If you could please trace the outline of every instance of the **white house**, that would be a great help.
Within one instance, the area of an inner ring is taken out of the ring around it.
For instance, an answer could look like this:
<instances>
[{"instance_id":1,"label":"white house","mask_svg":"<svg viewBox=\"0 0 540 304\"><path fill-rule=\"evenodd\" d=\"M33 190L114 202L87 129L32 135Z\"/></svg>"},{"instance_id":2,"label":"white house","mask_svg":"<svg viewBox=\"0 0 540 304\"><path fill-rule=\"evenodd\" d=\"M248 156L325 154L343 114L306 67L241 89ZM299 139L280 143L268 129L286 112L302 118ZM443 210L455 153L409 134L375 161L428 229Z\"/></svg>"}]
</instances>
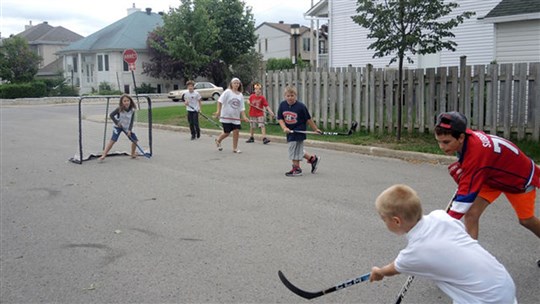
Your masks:
<instances>
[{"instance_id":1,"label":"white house","mask_svg":"<svg viewBox=\"0 0 540 304\"><path fill-rule=\"evenodd\" d=\"M439 53L422 56L412 56L414 63L405 65L412 68L421 67L430 67L459 65L460 56L467 56L467 64L487 64L495 60L500 63L505 62L510 62L508 57L504 57L501 43L497 54L496 47L496 27L500 36L508 35L507 30L510 29L511 35L519 41L528 44L536 44L533 49L539 49L538 42L538 21L540 17L538 13L528 14L525 20L509 26L494 26L493 23L498 22L497 18L484 18L499 4L500 0L455 0L460 6L452 12L451 17L466 11L472 11L477 14L452 30L455 36L452 40L458 44L455 52L444 50ZM306 18L314 18L323 19L327 15L329 27L329 52L328 59L330 67L359 66L364 66L369 63L376 67L387 67L391 57L377 58L372 58L375 51L366 48L373 42L366 38L368 30L355 23L350 17L357 15L357 2L349 0L321 0L306 13ZM505 0L501 2L514 2L509 5L514 5L518 2L526 4L520 6L522 11L534 11L538 12L537 8L540 4L539 0ZM513 49L512 61L538 61L538 58L533 58L536 53L532 52L532 56ZM523 27L527 28L527 33L523 31ZM391 66L397 66L396 62Z\"/></svg>"},{"instance_id":2,"label":"white house","mask_svg":"<svg viewBox=\"0 0 540 304\"><path fill-rule=\"evenodd\" d=\"M495 33L494 58L499 63L511 63L540 61L540 1L536 0L502 0L499 4L488 13L482 20L487 23L493 24Z\"/></svg>"},{"instance_id":3,"label":"white house","mask_svg":"<svg viewBox=\"0 0 540 304\"><path fill-rule=\"evenodd\" d=\"M281 21L277 23L265 22L256 27L255 32L257 36L256 51L263 55L263 60L266 61L271 58L293 58L295 49L295 39L296 41L296 49L299 56L305 61L309 61L310 57L311 38L310 34L311 32L309 28L304 26L300 26L299 31L299 36L295 37L291 34L291 25Z\"/></svg>"},{"instance_id":4,"label":"white house","mask_svg":"<svg viewBox=\"0 0 540 304\"><path fill-rule=\"evenodd\" d=\"M79 41L71 44L59 52L63 57L65 77L72 80L75 85L79 87L79 94L87 94L98 89L100 83L105 82L109 83L113 89L117 89L123 92L133 94L134 86L132 74L127 64L123 59L123 52L127 49L134 49L138 54L134 74L137 86L145 83L157 88L157 94L179 88L171 80L157 79L143 74L142 62L149 62L146 42L148 34L157 27L163 25L162 15L151 12L149 8L144 12L134 8L130 8L127 16Z\"/></svg>"}]
</instances>

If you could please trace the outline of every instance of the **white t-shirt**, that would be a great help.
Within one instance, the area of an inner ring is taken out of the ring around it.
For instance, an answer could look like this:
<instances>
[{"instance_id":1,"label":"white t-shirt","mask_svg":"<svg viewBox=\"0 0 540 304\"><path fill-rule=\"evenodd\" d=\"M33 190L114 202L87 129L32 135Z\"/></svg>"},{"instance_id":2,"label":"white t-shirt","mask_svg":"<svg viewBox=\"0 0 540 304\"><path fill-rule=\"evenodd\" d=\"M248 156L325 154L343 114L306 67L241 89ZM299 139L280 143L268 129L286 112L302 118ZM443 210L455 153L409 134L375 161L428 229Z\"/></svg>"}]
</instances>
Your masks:
<instances>
[{"instance_id":1,"label":"white t-shirt","mask_svg":"<svg viewBox=\"0 0 540 304\"><path fill-rule=\"evenodd\" d=\"M218 100L222 105L221 109L220 118L220 122L224 123L241 124L240 117L241 119L241 114L245 109L244 98L242 93L236 94L231 90L227 88ZM234 119L227 119L225 118L236 118Z\"/></svg>"},{"instance_id":2,"label":"white t-shirt","mask_svg":"<svg viewBox=\"0 0 540 304\"><path fill-rule=\"evenodd\" d=\"M199 105L199 100L202 98L200 94L196 91L193 91L191 94L189 91L183 94L184 101L188 103L187 111L198 111L200 110Z\"/></svg>"},{"instance_id":3,"label":"white t-shirt","mask_svg":"<svg viewBox=\"0 0 540 304\"><path fill-rule=\"evenodd\" d=\"M515 302L515 284L504 266L500 263L475 240L471 238L460 221L454 219L442 210L436 210L425 216L407 233L408 244L406 248L401 250L395 261L396 270L401 273L422 277L433 280L441 290L447 294L456 303L495 303L502 304Z\"/></svg>"}]
</instances>

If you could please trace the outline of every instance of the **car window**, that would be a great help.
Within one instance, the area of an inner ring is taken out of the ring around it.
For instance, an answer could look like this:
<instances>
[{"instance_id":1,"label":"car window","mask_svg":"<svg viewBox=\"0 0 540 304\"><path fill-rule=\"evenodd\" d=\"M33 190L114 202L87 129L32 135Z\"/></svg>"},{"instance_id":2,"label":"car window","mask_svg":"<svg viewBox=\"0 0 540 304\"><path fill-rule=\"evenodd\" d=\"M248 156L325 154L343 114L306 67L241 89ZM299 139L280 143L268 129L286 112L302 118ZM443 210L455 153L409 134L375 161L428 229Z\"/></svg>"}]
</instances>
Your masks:
<instances>
[{"instance_id":1,"label":"car window","mask_svg":"<svg viewBox=\"0 0 540 304\"><path fill-rule=\"evenodd\" d=\"M204 88L203 84L201 83L197 83L196 85L195 83L194 89L199 89Z\"/></svg>"}]
</instances>

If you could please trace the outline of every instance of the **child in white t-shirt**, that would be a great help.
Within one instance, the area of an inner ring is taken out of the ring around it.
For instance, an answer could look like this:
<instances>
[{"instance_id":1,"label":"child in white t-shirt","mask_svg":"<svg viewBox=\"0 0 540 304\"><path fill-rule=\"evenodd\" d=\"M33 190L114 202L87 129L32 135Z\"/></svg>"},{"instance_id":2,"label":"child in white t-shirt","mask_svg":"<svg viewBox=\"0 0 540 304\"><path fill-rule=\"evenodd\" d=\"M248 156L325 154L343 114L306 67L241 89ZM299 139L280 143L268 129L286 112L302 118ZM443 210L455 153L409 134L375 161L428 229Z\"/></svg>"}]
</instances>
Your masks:
<instances>
[{"instance_id":1,"label":"child in white t-shirt","mask_svg":"<svg viewBox=\"0 0 540 304\"><path fill-rule=\"evenodd\" d=\"M389 230L399 235L406 235L408 243L393 262L383 267L373 267L371 272L370 281L379 281L385 277L403 273L433 280L439 288L457 303L516 303L514 282L504 266L499 262L465 231L464 225L459 221L451 217L442 210L436 210L427 215L422 215L422 209L419 197L413 189L405 185L395 185L382 192L376 200L376 209Z\"/></svg>"},{"instance_id":2,"label":"child in white t-shirt","mask_svg":"<svg viewBox=\"0 0 540 304\"><path fill-rule=\"evenodd\" d=\"M215 141L217 147L219 151L222 151L222 147L221 142L233 132L233 153L241 153L241 151L238 147L239 132L241 128L241 121L249 122L249 121L245 113L245 107L243 93L242 94L243 88L241 81L237 78L233 78L229 84L229 86L219 98L217 104L217 109L213 117L219 117L220 122L222 123L223 131Z\"/></svg>"}]
</instances>

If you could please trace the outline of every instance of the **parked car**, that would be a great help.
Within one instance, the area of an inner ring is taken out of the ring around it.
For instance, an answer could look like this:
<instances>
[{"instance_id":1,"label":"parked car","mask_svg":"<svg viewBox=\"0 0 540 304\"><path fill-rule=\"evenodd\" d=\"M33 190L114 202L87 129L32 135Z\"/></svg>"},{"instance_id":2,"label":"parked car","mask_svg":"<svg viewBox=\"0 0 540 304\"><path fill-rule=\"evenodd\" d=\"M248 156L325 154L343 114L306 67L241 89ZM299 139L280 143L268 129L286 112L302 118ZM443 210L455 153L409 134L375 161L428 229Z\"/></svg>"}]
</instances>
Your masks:
<instances>
[{"instance_id":1,"label":"parked car","mask_svg":"<svg viewBox=\"0 0 540 304\"><path fill-rule=\"evenodd\" d=\"M223 92L223 88L215 85L209 82L199 82L194 85L194 89L201 95L202 99L209 99L211 98L217 101L219 97ZM175 90L168 93L168 98L173 100L175 102L183 100L183 95L189 90L185 89L180 90Z\"/></svg>"}]
</instances>

